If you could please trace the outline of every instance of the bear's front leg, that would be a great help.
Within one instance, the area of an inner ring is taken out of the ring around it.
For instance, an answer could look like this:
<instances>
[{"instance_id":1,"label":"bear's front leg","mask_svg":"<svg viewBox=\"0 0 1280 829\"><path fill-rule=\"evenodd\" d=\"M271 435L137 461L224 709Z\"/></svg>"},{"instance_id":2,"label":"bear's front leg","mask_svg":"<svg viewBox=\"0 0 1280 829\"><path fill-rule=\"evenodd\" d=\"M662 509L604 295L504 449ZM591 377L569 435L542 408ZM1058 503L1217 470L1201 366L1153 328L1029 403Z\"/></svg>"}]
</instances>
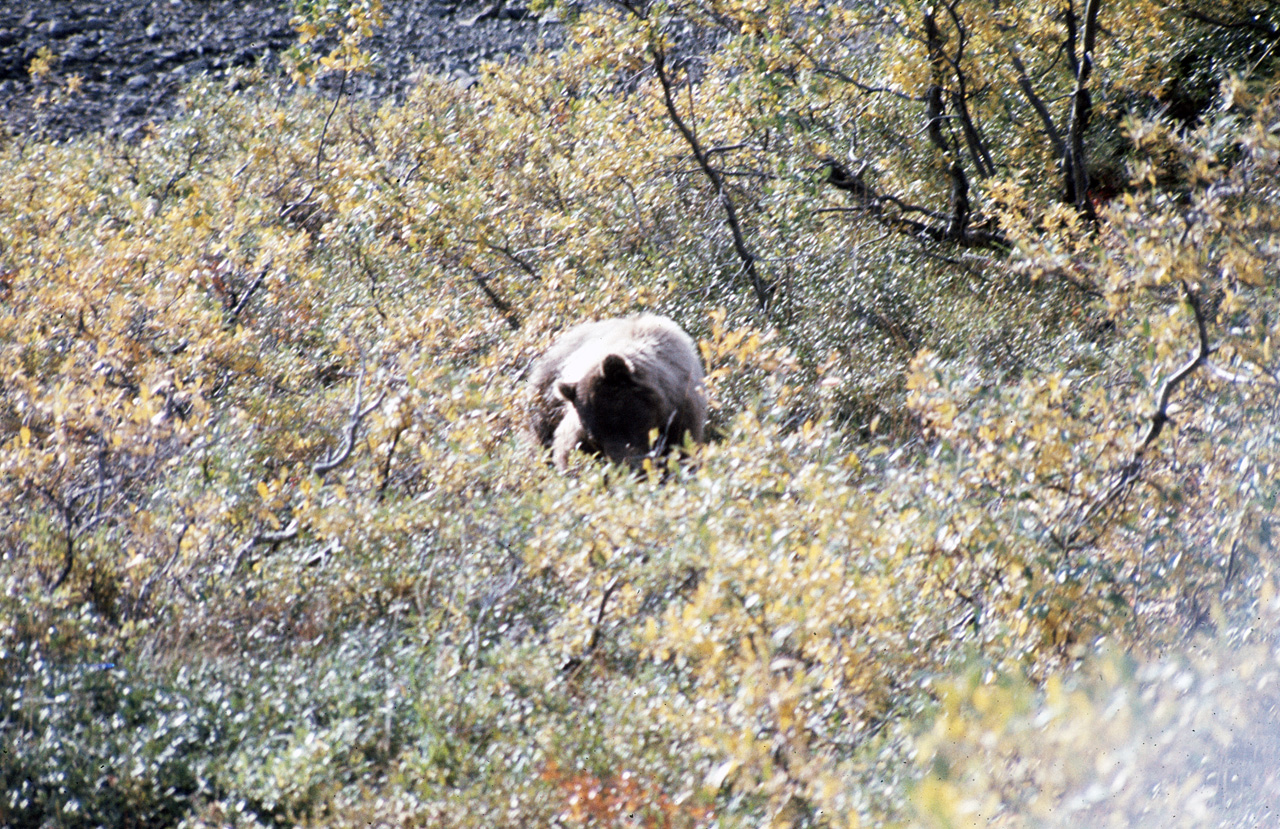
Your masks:
<instances>
[{"instance_id":1,"label":"bear's front leg","mask_svg":"<svg viewBox=\"0 0 1280 829\"><path fill-rule=\"evenodd\" d=\"M568 465L568 457L570 453L581 446L585 433L576 409L571 405L567 407L563 418L555 431L552 445L553 453L553 462L556 468L562 472L566 470Z\"/></svg>"}]
</instances>

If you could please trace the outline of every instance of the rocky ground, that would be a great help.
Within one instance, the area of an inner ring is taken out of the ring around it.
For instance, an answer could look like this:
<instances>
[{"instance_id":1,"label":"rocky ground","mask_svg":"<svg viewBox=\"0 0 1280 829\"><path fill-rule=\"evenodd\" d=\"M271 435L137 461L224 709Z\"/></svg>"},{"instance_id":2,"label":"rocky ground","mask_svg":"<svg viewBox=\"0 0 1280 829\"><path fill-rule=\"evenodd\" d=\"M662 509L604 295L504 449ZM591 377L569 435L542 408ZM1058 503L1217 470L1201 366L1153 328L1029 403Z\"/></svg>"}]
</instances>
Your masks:
<instances>
[{"instance_id":1,"label":"rocky ground","mask_svg":"<svg viewBox=\"0 0 1280 829\"><path fill-rule=\"evenodd\" d=\"M232 69L260 62L271 71L279 71L278 54L295 41L289 0L0 0L0 129L11 135L63 139L99 129L125 136L143 124L172 115L180 85L204 72L219 78ZM553 21L534 18L520 0L384 0L389 20L367 45L379 63L374 72L347 85L354 94L382 97L401 93L414 69L462 77L472 73L481 61L524 52L540 41L552 47L561 41L561 30ZM49 72L37 77L29 71L43 46L48 48Z\"/></svg>"}]
</instances>

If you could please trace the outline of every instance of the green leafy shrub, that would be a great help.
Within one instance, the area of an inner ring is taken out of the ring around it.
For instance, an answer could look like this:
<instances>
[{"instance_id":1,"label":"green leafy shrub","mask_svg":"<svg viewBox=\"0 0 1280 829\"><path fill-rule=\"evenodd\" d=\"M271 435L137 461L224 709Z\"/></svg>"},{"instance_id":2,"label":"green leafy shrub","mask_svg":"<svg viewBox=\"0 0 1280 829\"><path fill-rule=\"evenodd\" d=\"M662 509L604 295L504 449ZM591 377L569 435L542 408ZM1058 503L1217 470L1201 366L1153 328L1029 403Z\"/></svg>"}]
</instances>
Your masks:
<instances>
[{"instance_id":1,"label":"green leafy shrub","mask_svg":"<svg viewBox=\"0 0 1280 829\"><path fill-rule=\"evenodd\" d=\"M1114 694L1147 695L1162 718L1161 652L1220 641L1226 670L1266 678L1269 663L1240 643L1274 591L1277 446L1276 271L1280 90L1260 32L1244 66L1203 57L1246 33L1134 3L1104 6L1087 90L1066 67L1090 27L1086 10L1055 7L697 4L574 11L570 46L487 71L470 89L429 78L396 107L282 91L258 76L186 90L187 114L131 143L0 144L0 497L1 823L16 825L822 825L966 821L973 811L1022 823L1092 785L1082 767L1054 776ZM665 311L696 336L706 365L714 440L687 461L633 475L584 460L558 476L522 435L523 371L567 324L642 309ZM1247 785L1220 781L1212 798L1185 792L1208 824L1266 813ZM1267 690L1219 697L1192 655L1193 718L1229 702L1245 721L1270 709ZM332 66L354 72L359 31L380 9L361 3ZM1045 716L1054 726L1045 759L1014 768ZM1067 155L1048 128L1068 134L1088 91L1090 125ZM1042 783L1021 799L983 768ZM1127 674L1094 653L1104 645L1145 667ZM1137 718L1121 722L1113 744L1145 734ZM1075 813L1097 818L1106 805L1086 798ZM1126 817L1148 789L1124 789ZM946 129L925 111L941 95ZM1267 784L1262 762L1239 779ZM1081 665L1112 673L1090 686ZM1083 689L1063 709L1057 688Z\"/></svg>"}]
</instances>

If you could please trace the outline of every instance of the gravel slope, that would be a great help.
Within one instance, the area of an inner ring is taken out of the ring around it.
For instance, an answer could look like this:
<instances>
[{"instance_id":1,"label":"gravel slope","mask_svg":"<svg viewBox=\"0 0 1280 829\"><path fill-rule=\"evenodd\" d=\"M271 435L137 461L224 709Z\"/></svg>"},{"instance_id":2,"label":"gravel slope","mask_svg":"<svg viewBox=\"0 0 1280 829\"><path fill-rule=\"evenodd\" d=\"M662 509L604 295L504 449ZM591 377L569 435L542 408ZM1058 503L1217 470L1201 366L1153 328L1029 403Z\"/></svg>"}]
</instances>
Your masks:
<instances>
[{"instance_id":1,"label":"gravel slope","mask_svg":"<svg viewBox=\"0 0 1280 829\"><path fill-rule=\"evenodd\" d=\"M288 0L0 0L0 128L16 138L28 136L63 139L98 129L123 136L143 124L170 116L180 84L204 72L217 77L233 68L261 61L270 69L279 69L277 54L294 42ZM377 70L347 86L356 94L380 97L401 93L414 66L435 73L465 75L473 72L480 61L523 52L541 40L551 47L562 41L558 25L536 20L518 0L384 0L389 22L368 44L380 64ZM42 79L33 78L27 70L43 46L52 53L51 71ZM79 91L68 92L66 81L79 75Z\"/></svg>"}]
</instances>

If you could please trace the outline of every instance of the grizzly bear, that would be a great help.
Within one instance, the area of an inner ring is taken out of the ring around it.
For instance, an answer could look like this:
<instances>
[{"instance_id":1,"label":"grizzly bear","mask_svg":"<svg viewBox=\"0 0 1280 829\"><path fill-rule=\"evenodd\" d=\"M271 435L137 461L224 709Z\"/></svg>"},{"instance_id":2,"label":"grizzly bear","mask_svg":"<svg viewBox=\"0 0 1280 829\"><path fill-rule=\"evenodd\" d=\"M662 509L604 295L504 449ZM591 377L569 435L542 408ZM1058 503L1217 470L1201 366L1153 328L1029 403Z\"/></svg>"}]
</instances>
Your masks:
<instances>
[{"instance_id":1,"label":"grizzly bear","mask_svg":"<svg viewBox=\"0 0 1280 829\"><path fill-rule=\"evenodd\" d=\"M682 444L686 433L696 442L702 442L707 410L702 387L704 372L692 339L672 320L651 313L580 324L562 334L532 368L530 386L534 398L531 427L540 445L552 447L552 461L563 471L574 448L605 457L614 462L637 464L647 456L655 456ZM650 436L656 432L656 442L651 445Z\"/></svg>"}]
</instances>

